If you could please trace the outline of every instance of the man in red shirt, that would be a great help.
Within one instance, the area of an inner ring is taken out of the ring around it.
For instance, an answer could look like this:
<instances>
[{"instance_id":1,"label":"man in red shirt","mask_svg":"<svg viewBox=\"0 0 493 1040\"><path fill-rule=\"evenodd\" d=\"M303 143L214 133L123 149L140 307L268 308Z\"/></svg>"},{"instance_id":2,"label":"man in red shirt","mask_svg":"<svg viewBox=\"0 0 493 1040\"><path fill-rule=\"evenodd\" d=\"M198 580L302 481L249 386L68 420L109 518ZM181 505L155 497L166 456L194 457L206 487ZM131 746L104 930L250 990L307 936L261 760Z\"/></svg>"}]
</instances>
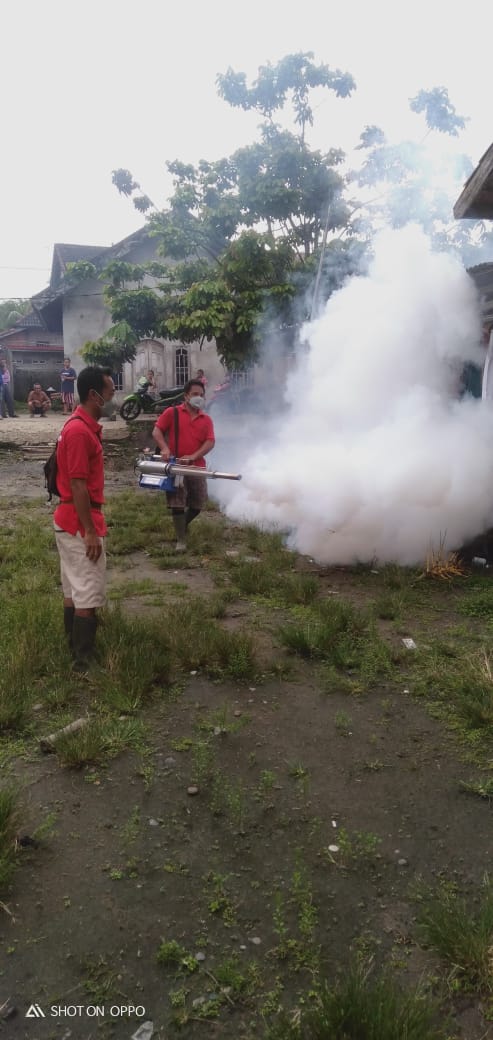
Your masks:
<instances>
[{"instance_id":1,"label":"man in red shirt","mask_svg":"<svg viewBox=\"0 0 493 1040\"><path fill-rule=\"evenodd\" d=\"M167 461L173 456L182 464L188 464L205 468L205 456L213 449L215 441L213 423L209 416L203 412L205 392L204 384L196 378L188 381L184 388L184 403L174 408L168 408L160 416L153 430L153 437L159 448L163 460ZM167 501L171 511L173 524L177 539L176 552L186 551L186 534L188 525L198 516L207 499L207 479L199 477L184 477L182 486L177 488L174 492L167 492ZM175 411L177 419L177 444L175 434Z\"/></svg>"},{"instance_id":2,"label":"man in red shirt","mask_svg":"<svg viewBox=\"0 0 493 1040\"><path fill-rule=\"evenodd\" d=\"M105 603L106 579L106 558L104 540L107 530L102 510L104 499L104 464L101 440L102 427L98 422L106 403L113 398L114 386L110 368L96 366L83 369L76 382L80 403L71 417L65 424L57 441L57 483L60 495L60 503L54 513L55 537L60 558L62 587L64 600L64 623L76 671L86 671L94 654L97 623L96 609Z\"/></svg>"}]
</instances>

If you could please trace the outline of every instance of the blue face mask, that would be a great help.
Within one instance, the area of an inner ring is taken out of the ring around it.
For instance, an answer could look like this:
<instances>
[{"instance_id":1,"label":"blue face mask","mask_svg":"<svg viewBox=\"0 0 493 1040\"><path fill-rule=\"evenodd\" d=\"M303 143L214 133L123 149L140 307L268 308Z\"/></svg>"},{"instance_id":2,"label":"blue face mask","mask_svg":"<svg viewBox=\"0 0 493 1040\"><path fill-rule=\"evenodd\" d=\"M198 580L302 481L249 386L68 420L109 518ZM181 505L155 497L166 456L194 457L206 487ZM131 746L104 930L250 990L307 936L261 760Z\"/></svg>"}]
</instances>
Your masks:
<instances>
[{"instance_id":1,"label":"blue face mask","mask_svg":"<svg viewBox=\"0 0 493 1040\"><path fill-rule=\"evenodd\" d=\"M189 398L188 402L190 406L198 410L204 409L205 403L204 398L199 395L194 395Z\"/></svg>"}]
</instances>

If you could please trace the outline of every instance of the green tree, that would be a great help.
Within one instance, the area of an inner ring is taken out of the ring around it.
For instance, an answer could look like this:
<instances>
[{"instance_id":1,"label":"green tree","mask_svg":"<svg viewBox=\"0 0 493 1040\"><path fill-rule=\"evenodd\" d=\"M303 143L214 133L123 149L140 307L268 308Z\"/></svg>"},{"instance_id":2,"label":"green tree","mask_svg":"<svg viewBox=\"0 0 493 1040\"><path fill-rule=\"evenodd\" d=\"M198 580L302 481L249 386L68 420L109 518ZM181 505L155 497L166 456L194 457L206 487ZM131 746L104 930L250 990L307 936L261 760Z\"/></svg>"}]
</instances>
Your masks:
<instances>
[{"instance_id":1,"label":"green tree","mask_svg":"<svg viewBox=\"0 0 493 1040\"><path fill-rule=\"evenodd\" d=\"M0 303L0 332L12 327L16 321L30 310L30 305L29 301L13 298Z\"/></svg>"},{"instance_id":2,"label":"green tree","mask_svg":"<svg viewBox=\"0 0 493 1040\"><path fill-rule=\"evenodd\" d=\"M445 88L438 87L430 90L421 90L409 103L412 111L424 117L427 129L421 140L406 140L395 143L388 141L383 131L377 125L366 126L361 134L358 149L362 151L364 157L360 168L352 174L352 181L361 191L362 196L356 207L361 215L360 231L370 237L379 226L401 227L410 221L422 225L436 249L456 252L466 266L478 262L481 248L492 242L493 236L485 223L454 221L452 213L452 205L464 182L473 170L469 157L449 150L442 144L439 155L430 156L430 137L432 133L456 137L466 124L466 118L457 114Z\"/></svg>"},{"instance_id":3,"label":"green tree","mask_svg":"<svg viewBox=\"0 0 493 1040\"><path fill-rule=\"evenodd\" d=\"M106 282L105 294L115 325L100 344L86 346L88 360L104 350L115 358L129 359L138 340L150 336L187 343L214 339L226 367L242 367L254 359L268 328L295 330L349 276L360 268L376 228L383 225L397 227L411 219L423 224L441 249L452 244L464 257L471 246L470 229L451 222L451 197L440 185L428 191L429 163L424 139L433 131L456 136L465 123L452 106L444 87L420 92L410 101L411 109L425 119L427 130L421 143L406 141L393 145L377 125L366 126L359 139L363 160L358 171L344 173L344 153L336 147L323 152L310 147L307 137L314 118L314 102L327 90L344 99L356 88L351 75L314 62L312 53L298 53L260 68L256 80L249 86L245 74L229 70L216 78L219 94L229 105L261 114L258 140L217 161L200 161L196 166L177 161L167 163L174 189L166 209L157 210L127 169L113 171L113 183L146 214L149 231L155 238L162 261L138 267L116 260L101 276ZM455 158L456 187L468 172L466 158ZM358 199L348 199L349 187L358 191Z\"/></svg>"},{"instance_id":4,"label":"green tree","mask_svg":"<svg viewBox=\"0 0 493 1040\"><path fill-rule=\"evenodd\" d=\"M113 171L113 181L120 192L132 198L139 209L147 208L149 229L155 235L164 261L136 272L118 267L104 273L109 283L105 293L115 322L127 321L139 338L150 335L187 342L215 339L220 355L228 367L244 365L254 358L267 323L288 326L294 322L299 299L303 318L310 314L309 286L313 284L320 250L329 232L350 233L349 207L344 201L345 179L340 169L345 155L337 148L324 153L310 148L306 141L307 129L313 122L312 95L315 90L330 90L340 97L348 97L355 85L351 75L314 63L311 53L301 53L260 69L257 80L249 87L243 74L230 70L217 78L219 93L229 104L259 111L263 118L259 140L216 162L201 161L195 166L177 161L167 164L173 179L173 194L166 210L156 211L128 170ZM285 130L273 121L274 114L291 106L294 128ZM341 244L347 269L351 266L349 250ZM145 277L154 279L152 288Z\"/></svg>"}]
</instances>

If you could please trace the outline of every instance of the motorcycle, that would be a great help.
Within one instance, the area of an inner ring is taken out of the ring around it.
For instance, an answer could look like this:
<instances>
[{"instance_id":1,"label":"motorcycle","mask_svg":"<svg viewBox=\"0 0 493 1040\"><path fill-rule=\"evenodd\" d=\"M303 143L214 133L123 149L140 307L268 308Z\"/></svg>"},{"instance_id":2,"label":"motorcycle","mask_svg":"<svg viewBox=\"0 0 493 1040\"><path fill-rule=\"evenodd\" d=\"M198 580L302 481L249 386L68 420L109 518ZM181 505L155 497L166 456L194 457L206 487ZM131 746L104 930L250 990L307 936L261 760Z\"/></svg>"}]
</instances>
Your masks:
<instances>
[{"instance_id":1,"label":"motorcycle","mask_svg":"<svg viewBox=\"0 0 493 1040\"><path fill-rule=\"evenodd\" d=\"M160 414L165 408L184 402L184 387L180 386L158 391L159 396L157 397L149 393L149 382L142 376L138 381L136 390L125 398L120 409L120 416L127 422L137 419L141 412L148 414Z\"/></svg>"}]
</instances>

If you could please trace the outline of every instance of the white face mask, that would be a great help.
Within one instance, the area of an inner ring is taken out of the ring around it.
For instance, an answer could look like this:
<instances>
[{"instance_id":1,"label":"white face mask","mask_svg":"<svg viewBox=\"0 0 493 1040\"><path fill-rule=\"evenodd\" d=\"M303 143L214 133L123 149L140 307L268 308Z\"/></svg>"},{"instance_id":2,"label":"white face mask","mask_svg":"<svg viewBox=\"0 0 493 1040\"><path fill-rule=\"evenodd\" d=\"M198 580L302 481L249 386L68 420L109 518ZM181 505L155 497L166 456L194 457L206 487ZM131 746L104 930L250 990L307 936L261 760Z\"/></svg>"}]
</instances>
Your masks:
<instances>
[{"instance_id":1,"label":"white face mask","mask_svg":"<svg viewBox=\"0 0 493 1040\"><path fill-rule=\"evenodd\" d=\"M204 397L197 395L195 396L191 396L188 401L189 405L194 408L199 410L204 408L205 404Z\"/></svg>"}]
</instances>

